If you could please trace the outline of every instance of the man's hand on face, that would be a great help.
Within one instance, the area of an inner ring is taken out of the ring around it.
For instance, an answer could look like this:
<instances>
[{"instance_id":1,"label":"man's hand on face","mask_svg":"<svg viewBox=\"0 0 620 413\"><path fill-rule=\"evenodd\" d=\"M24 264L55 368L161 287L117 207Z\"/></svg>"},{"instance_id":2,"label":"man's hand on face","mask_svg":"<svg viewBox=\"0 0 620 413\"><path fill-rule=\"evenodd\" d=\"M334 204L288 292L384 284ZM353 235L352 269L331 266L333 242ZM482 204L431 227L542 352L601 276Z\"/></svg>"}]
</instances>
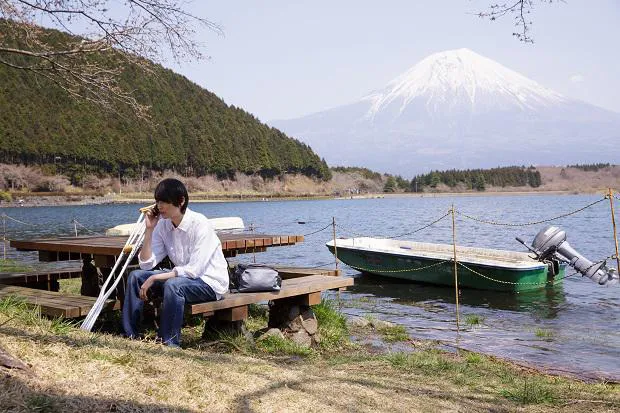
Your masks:
<instances>
[{"instance_id":1,"label":"man's hand on face","mask_svg":"<svg viewBox=\"0 0 620 413\"><path fill-rule=\"evenodd\" d=\"M147 229L154 229L159 219L159 215L155 215L153 211L149 210L145 215L145 224Z\"/></svg>"}]
</instances>

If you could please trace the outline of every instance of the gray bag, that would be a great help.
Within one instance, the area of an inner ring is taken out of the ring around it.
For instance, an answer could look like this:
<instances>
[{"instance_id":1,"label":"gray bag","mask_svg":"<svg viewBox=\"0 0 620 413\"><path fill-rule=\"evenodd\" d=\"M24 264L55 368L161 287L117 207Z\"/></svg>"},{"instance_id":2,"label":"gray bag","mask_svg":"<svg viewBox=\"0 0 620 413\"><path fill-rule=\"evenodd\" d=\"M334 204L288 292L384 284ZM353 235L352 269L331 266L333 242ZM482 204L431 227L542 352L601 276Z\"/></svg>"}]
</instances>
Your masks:
<instances>
[{"instance_id":1,"label":"gray bag","mask_svg":"<svg viewBox=\"0 0 620 413\"><path fill-rule=\"evenodd\" d=\"M267 291L279 291L281 288L281 278L277 270L266 265L260 264L238 264L233 271L232 280L234 288L240 292Z\"/></svg>"}]
</instances>

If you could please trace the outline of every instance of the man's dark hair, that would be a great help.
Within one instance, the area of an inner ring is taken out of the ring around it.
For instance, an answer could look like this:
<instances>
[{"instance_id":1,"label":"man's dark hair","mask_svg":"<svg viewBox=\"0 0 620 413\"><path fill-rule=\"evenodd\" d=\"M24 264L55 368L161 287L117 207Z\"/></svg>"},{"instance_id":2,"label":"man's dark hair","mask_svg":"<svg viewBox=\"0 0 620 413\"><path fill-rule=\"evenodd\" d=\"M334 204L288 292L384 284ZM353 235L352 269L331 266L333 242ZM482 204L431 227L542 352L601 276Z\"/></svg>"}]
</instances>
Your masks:
<instances>
[{"instance_id":1,"label":"man's dark hair","mask_svg":"<svg viewBox=\"0 0 620 413\"><path fill-rule=\"evenodd\" d=\"M168 178L159 182L154 192L155 201L159 201L168 203L180 208L181 212L185 214L189 200L188 191L182 182L176 179ZM183 204L181 204L182 198L184 198Z\"/></svg>"}]
</instances>

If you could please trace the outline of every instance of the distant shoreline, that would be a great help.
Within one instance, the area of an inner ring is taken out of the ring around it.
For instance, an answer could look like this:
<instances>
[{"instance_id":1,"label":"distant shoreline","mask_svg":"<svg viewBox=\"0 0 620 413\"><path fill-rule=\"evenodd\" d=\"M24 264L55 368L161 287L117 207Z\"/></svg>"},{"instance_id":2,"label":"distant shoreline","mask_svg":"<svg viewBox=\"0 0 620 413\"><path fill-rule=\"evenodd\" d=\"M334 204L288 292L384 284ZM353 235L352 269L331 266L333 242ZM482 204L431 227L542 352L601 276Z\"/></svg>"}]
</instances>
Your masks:
<instances>
[{"instance_id":1,"label":"distant shoreline","mask_svg":"<svg viewBox=\"0 0 620 413\"><path fill-rule=\"evenodd\" d=\"M470 197L500 196L583 195L602 194L606 193L606 189L590 190L579 191L571 190L563 190L509 191L451 192L394 193L379 193L359 194L347 196L319 195L297 195L283 196L261 195L242 195L236 194L227 196L198 193L194 195L190 194L190 202L195 203L255 202L291 201L310 200L348 200L371 199L401 198ZM82 205L131 204L147 204L153 202L153 198L116 195L97 196L72 193L51 195L38 193L34 194L22 194L16 196L12 202L0 201L0 208L21 207L70 206Z\"/></svg>"}]
</instances>

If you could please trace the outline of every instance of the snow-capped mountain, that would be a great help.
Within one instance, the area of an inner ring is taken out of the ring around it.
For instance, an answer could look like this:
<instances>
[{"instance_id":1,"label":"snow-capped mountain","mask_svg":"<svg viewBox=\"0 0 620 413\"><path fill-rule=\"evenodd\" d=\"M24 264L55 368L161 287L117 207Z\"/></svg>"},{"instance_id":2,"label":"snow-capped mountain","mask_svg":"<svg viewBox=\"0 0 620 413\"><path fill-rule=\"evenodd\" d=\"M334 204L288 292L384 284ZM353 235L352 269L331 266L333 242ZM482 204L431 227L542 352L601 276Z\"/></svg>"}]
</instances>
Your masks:
<instances>
[{"instance_id":1,"label":"snow-capped mountain","mask_svg":"<svg viewBox=\"0 0 620 413\"><path fill-rule=\"evenodd\" d=\"M371 93L356 102L297 119L269 122L274 126L307 143L331 165L365 166L375 170L402 174L408 176L433 169L470 168L520 164L562 164L618 161L620 137L620 115L561 95L491 60L466 49L461 49L432 54L387 84L386 88Z\"/></svg>"}]
</instances>

